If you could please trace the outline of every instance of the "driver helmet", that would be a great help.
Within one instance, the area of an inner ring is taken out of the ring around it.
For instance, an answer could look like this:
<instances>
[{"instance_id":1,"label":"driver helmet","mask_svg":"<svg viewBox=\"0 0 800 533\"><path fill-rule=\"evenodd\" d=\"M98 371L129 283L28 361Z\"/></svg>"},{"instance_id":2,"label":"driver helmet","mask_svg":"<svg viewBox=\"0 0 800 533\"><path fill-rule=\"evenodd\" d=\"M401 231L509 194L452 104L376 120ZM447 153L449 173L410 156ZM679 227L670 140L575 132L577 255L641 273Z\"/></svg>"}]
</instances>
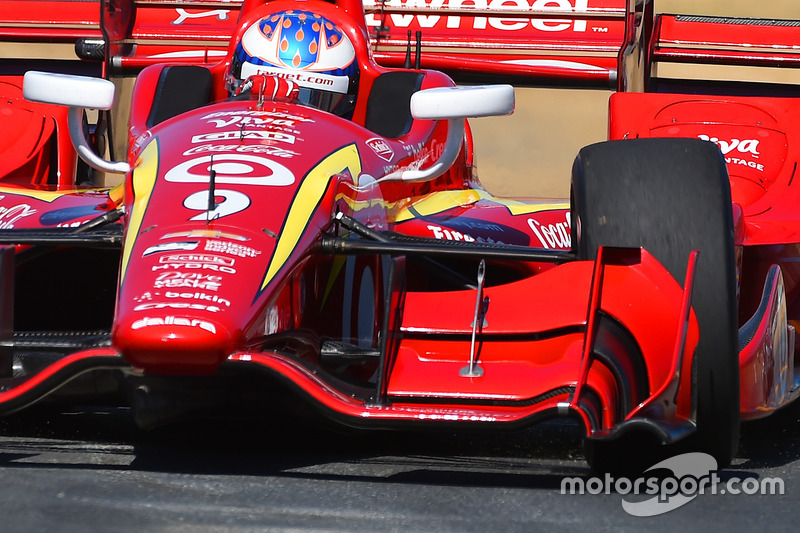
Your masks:
<instances>
[{"instance_id":1,"label":"driver helmet","mask_svg":"<svg viewBox=\"0 0 800 533\"><path fill-rule=\"evenodd\" d=\"M236 94L240 86L248 77L258 74L274 75L295 82L300 88L298 100L308 105L349 118L352 114L357 93L359 72L353 45L347 36L334 24L326 18L313 12L300 10L289 10L266 15L248 28L235 48L229 72L226 77L226 88L231 96Z\"/></svg>"}]
</instances>

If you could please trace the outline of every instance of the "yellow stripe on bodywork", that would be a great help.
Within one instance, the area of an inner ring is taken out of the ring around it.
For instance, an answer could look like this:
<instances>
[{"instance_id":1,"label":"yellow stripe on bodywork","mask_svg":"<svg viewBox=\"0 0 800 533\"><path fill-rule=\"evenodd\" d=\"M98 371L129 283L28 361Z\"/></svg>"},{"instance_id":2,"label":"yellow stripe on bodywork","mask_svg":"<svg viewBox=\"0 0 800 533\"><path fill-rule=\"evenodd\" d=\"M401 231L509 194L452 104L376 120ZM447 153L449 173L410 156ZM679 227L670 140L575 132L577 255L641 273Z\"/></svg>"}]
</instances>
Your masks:
<instances>
[{"instance_id":1,"label":"yellow stripe on bodywork","mask_svg":"<svg viewBox=\"0 0 800 533\"><path fill-rule=\"evenodd\" d=\"M129 216L129 221L124 241L120 283L124 280L125 272L130 259L132 250L142 225L143 219L155 185L158 171L159 151L157 138L147 146L142 153L139 162L134 171L132 178L134 201Z\"/></svg>"},{"instance_id":2,"label":"yellow stripe on bodywork","mask_svg":"<svg viewBox=\"0 0 800 533\"><path fill-rule=\"evenodd\" d=\"M261 286L262 292L286 262L298 243L310 220L327 190L331 177L348 171L355 181L361 173L361 161L356 144L351 144L338 150L325 158L304 177L298 189L280 233L276 248Z\"/></svg>"},{"instance_id":3,"label":"yellow stripe on bodywork","mask_svg":"<svg viewBox=\"0 0 800 533\"><path fill-rule=\"evenodd\" d=\"M544 211L569 208L569 202L563 201L520 201L495 197L486 191L479 189L470 189L466 190L434 192L411 204L399 212L395 218L396 223L402 222L416 218L434 215L455 208L474 204L481 200L486 200L506 208L513 215L525 215Z\"/></svg>"},{"instance_id":4,"label":"yellow stripe on bodywork","mask_svg":"<svg viewBox=\"0 0 800 533\"><path fill-rule=\"evenodd\" d=\"M123 182L109 190L109 199L116 205L121 205L124 200L124 182Z\"/></svg>"},{"instance_id":5,"label":"yellow stripe on bodywork","mask_svg":"<svg viewBox=\"0 0 800 533\"><path fill-rule=\"evenodd\" d=\"M76 194L80 194L90 192L105 192L111 190L108 188L100 188L51 191L23 189L24 188L0 187L0 195L13 195L36 199L44 202L51 203L64 196Z\"/></svg>"},{"instance_id":6,"label":"yellow stripe on bodywork","mask_svg":"<svg viewBox=\"0 0 800 533\"><path fill-rule=\"evenodd\" d=\"M380 207L387 211L390 210L400 203L404 205L407 203L407 199L403 199L398 202L390 202L378 198L366 200L357 200L350 197L345 194L339 194L336 198L337 201L342 201L348 205L352 211L357 212L361 210L370 209L376 207Z\"/></svg>"}]
</instances>

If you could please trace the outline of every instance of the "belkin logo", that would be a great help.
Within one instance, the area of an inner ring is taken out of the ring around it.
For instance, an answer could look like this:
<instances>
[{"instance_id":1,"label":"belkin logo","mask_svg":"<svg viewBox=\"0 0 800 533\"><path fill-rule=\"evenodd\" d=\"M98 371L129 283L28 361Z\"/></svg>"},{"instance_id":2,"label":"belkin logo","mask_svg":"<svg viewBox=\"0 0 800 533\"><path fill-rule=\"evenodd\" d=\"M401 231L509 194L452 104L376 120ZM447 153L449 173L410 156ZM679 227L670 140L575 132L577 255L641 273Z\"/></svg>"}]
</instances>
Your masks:
<instances>
[{"instance_id":1,"label":"belkin logo","mask_svg":"<svg viewBox=\"0 0 800 533\"><path fill-rule=\"evenodd\" d=\"M697 136L702 140L709 141L717 145L723 154L727 155L735 150L742 154L750 154L756 156L760 155L758 150L759 140L751 139L746 140L732 139L728 141L721 140L716 137L712 137L702 134Z\"/></svg>"}]
</instances>

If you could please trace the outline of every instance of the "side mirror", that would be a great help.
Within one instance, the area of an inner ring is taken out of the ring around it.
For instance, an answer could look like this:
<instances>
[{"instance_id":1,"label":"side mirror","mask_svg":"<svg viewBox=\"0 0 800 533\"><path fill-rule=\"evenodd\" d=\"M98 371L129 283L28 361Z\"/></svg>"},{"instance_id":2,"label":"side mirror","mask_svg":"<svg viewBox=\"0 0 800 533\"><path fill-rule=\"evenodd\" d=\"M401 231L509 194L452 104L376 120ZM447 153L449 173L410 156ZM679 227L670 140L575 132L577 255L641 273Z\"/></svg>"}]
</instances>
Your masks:
<instances>
[{"instance_id":1,"label":"side mirror","mask_svg":"<svg viewBox=\"0 0 800 533\"><path fill-rule=\"evenodd\" d=\"M411 102L411 114L418 119L457 119L507 115L513 113L515 105L515 97L513 85L486 85L484 86L463 86L434 88L420 91L412 95Z\"/></svg>"},{"instance_id":2,"label":"side mirror","mask_svg":"<svg viewBox=\"0 0 800 533\"><path fill-rule=\"evenodd\" d=\"M113 106L115 91L115 85L106 79L35 71L27 71L23 79L23 97L29 101L69 107L68 116L68 126L71 140L79 156L92 167L101 171L117 173L128 173L132 167L126 162L114 162L105 160L93 152L83 133L82 114L84 108L107 110Z\"/></svg>"},{"instance_id":3,"label":"side mirror","mask_svg":"<svg viewBox=\"0 0 800 533\"><path fill-rule=\"evenodd\" d=\"M111 109L114 101L115 87L113 83L105 79L35 71L29 71L24 74L23 85L23 95L28 101L73 107L106 110Z\"/></svg>"},{"instance_id":4,"label":"side mirror","mask_svg":"<svg viewBox=\"0 0 800 533\"><path fill-rule=\"evenodd\" d=\"M510 85L486 85L484 86L462 86L433 88L420 91L412 95L410 105L412 115L415 119L448 120L448 132L444 147L438 160L431 166L423 170L398 170L380 178L384 180L425 181L438 177L451 167L459 153L464 136L464 119L471 118L506 115L513 113L515 105L514 87Z\"/></svg>"}]
</instances>

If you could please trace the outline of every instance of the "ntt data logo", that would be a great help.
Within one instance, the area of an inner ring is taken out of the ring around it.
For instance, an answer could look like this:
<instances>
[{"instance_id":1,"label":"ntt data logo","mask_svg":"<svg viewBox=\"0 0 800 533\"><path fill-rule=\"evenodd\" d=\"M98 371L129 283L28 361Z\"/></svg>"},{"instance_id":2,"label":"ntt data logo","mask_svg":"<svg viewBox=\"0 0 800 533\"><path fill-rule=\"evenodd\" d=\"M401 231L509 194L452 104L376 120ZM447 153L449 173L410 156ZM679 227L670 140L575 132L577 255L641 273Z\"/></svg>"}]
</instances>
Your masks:
<instances>
[{"instance_id":1,"label":"ntt data logo","mask_svg":"<svg viewBox=\"0 0 800 533\"><path fill-rule=\"evenodd\" d=\"M753 495L757 494L776 495L784 495L784 481L780 478L748 478L728 477L721 479L717 472L717 461L711 456L704 453L687 453L664 460L652 466L636 479L622 477L616 478L607 473L603 478L597 477L586 478L572 477L564 478L561 483L561 494L573 495L578 494L618 494L622 496L622 507L629 514L640 517L656 516L676 509L690 502L699 495L709 494L714 495Z\"/></svg>"}]
</instances>

